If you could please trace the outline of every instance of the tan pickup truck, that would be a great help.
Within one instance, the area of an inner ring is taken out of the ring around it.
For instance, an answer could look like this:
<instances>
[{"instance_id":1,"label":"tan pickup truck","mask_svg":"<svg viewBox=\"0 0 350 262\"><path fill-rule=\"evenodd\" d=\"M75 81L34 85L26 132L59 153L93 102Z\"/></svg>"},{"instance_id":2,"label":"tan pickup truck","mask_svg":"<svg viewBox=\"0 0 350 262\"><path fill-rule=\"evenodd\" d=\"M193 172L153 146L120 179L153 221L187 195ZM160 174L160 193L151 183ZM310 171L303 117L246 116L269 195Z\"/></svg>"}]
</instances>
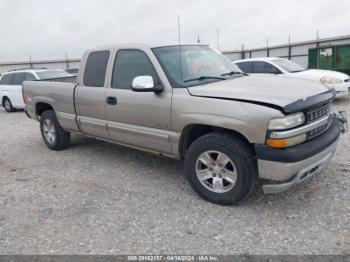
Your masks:
<instances>
[{"instance_id":1,"label":"tan pickup truck","mask_svg":"<svg viewBox=\"0 0 350 262\"><path fill-rule=\"evenodd\" d=\"M249 76L243 73L224 56L209 46L195 45L151 47L137 44L129 44L98 48L84 54L76 83L44 82L40 81L24 82L23 94L26 114L39 122L43 140L51 150L62 150L70 144L70 133L81 134L170 157L184 160L186 177L195 191L206 200L220 204L236 204L248 195L257 184L262 184L265 193L278 193L308 179L328 163L336 150L340 134L346 130L346 112L332 112L332 102L336 93L320 83L281 76Z\"/></svg>"}]
</instances>

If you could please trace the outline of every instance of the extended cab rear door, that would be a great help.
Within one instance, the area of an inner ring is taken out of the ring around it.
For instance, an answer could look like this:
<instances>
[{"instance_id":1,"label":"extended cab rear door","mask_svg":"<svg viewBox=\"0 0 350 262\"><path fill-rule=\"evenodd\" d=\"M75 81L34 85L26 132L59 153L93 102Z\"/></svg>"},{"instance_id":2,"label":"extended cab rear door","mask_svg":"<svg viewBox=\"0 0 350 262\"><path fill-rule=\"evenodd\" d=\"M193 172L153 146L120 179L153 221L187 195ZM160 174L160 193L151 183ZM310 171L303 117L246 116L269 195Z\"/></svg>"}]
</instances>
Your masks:
<instances>
[{"instance_id":1,"label":"extended cab rear door","mask_svg":"<svg viewBox=\"0 0 350 262\"><path fill-rule=\"evenodd\" d=\"M80 129L83 133L101 138L108 138L106 127L106 97L107 75L106 77L111 52L108 50L99 50L97 51L93 51L85 55L83 59L83 65L84 71L80 74L77 85L75 94L76 94L75 100L77 113L77 118Z\"/></svg>"},{"instance_id":2,"label":"extended cab rear door","mask_svg":"<svg viewBox=\"0 0 350 262\"><path fill-rule=\"evenodd\" d=\"M150 49L136 48L127 47L115 50L113 65L110 69L111 80L108 84L106 98L111 102L106 104L107 124L108 132L111 139L117 142L129 145L164 153L171 153L171 145L169 137L171 126L171 108L172 90L169 85L164 85L164 74L158 62ZM156 85L162 85L163 91L158 93L152 92L135 92L131 90L132 82L134 78L140 76L152 76Z\"/></svg>"}]
</instances>

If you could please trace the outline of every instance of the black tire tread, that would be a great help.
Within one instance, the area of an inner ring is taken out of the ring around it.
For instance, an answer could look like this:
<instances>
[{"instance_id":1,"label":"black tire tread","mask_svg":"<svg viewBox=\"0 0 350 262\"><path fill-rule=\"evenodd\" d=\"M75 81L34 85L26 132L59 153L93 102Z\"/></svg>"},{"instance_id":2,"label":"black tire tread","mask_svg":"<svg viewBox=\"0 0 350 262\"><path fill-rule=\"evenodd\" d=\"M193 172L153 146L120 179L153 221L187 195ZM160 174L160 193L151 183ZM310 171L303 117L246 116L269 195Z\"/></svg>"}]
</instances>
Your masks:
<instances>
[{"instance_id":1,"label":"black tire tread","mask_svg":"<svg viewBox=\"0 0 350 262\"><path fill-rule=\"evenodd\" d=\"M16 110L13 106L11 101L8 97L4 97L6 98L3 98L2 104L6 112L11 113L11 112L15 112ZM11 110L8 111L5 107L5 101L8 100L10 102L11 106Z\"/></svg>"},{"instance_id":2,"label":"black tire tread","mask_svg":"<svg viewBox=\"0 0 350 262\"><path fill-rule=\"evenodd\" d=\"M217 132L213 132L205 135L193 142L188 151L186 155L185 164L185 169L186 175L192 187L200 196L209 201L217 204L226 205L233 205L237 204L250 196L250 195L257 187L259 183L256 158L252 150L247 143L243 141L240 137L234 134ZM226 149L227 150L231 150L234 154L239 156L243 163L242 168L244 169L245 177L243 185L243 189L238 198L217 201L209 198L202 194L201 189L194 185L189 176L192 169L190 165L192 161L188 161L190 157L194 154L198 147L205 145L211 145L214 143L216 145Z\"/></svg>"},{"instance_id":3,"label":"black tire tread","mask_svg":"<svg viewBox=\"0 0 350 262\"><path fill-rule=\"evenodd\" d=\"M43 112L40 119L40 127L42 136L45 143L51 150L57 151L62 150L66 148L70 145L70 133L63 130L58 121L55 113L52 109L47 111ZM55 128L56 135L56 139L55 144L52 145L46 141L43 131L43 121L46 119L50 119L52 122Z\"/></svg>"}]
</instances>

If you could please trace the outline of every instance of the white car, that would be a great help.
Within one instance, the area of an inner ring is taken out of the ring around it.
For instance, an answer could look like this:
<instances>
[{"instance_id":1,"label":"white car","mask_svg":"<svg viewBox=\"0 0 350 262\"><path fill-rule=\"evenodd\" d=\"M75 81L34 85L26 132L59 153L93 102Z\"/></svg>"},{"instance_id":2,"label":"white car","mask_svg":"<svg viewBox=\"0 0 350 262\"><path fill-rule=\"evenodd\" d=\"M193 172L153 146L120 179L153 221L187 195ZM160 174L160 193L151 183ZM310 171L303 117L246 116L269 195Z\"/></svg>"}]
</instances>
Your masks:
<instances>
[{"instance_id":1,"label":"white car","mask_svg":"<svg viewBox=\"0 0 350 262\"><path fill-rule=\"evenodd\" d=\"M24 81L42 80L59 78L72 76L63 70L57 69L30 69L28 70L19 70L7 72L2 74L0 78L0 104L5 108L6 112L13 112L17 109L23 109L25 105L22 94L22 85Z\"/></svg>"},{"instance_id":2,"label":"white car","mask_svg":"<svg viewBox=\"0 0 350 262\"><path fill-rule=\"evenodd\" d=\"M346 74L334 71L327 70L311 69L306 69L294 62L284 58L267 57L269 58L259 58L239 60L234 62L243 72L250 74L275 74L277 75L282 74L291 77L306 79L311 80L318 81L330 88L334 88L337 93L337 97L344 97L348 95L350 87L350 77Z\"/></svg>"}]
</instances>

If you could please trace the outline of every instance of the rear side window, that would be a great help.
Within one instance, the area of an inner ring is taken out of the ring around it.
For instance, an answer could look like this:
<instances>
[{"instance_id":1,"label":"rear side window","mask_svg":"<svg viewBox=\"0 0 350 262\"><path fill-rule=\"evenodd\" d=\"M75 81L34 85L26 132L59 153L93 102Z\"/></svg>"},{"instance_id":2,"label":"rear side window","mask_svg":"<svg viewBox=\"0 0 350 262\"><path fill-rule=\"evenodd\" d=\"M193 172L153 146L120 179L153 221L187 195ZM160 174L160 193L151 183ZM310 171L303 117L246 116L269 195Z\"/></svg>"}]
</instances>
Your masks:
<instances>
[{"instance_id":1,"label":"rear side window","mask_svg":"<svg viewBox=\"0 0 350 262\"><path fill-rule=\"evenodd\" d=\"M22 85L26 78L26 73L15 73L14 76L13 85Z\"/></svg>"},{"instance_id":2,"label":"rear side window","mask_svg":"<svg viewBox=\"0 0 350 262\"><path fill-rule=\"evenodd\" d=\"M260 74L258 73L265 74L272 74L279 73L279 70L277 68L270 64L265 62L254 62L254 72L252 73Z\"/></svg>"},{"instance_id":3,"label":"rear side window","mask_svg":"<svg viewBox=\"0 0 350 262\"><path fill-rule=\"evenodd\" d=\"M235 64L245 73L253 73L253 66L252 62L243 62Z\"/></svg>"},{"instance_id":4,"label":"rear side window","mask_svg":"<svg viewBox=\"0 0 350 262\"><path fill-rule=\"evenodd\" d=\"M1 80L1 83L0 84L3 85L13 85L13 80L14 74L7 74L3 75L3 76Z\"/></svg>"},{"instance_id":5,"label":"rear side window","mask_svg":"<svg viewBox=\"0 0 350 262\"><path fill-rule=\"evenodd\" d=\"M36 73L39 78L40 79L42 80L55 79L68 77L72 76L63 70L44 70L46 71L41 71Z\"/></svg>"},{"instance_id":6,"label":"rear side window","mask_svg":"<svg viewBox=\"0 0 350 262\"><path fill-rule=\"evenodd\" d=\"M116 60L113 71L112 88L125 89L131 89L133 79L138 76L152 76L156 84L158 80L157 74L151 62L148 57L143 51L137 50L121 50L118 51Z\"/></svg>"},{"instance_id":7,"label":"rear side window","mask_svg":"<svg viewBox=\"0 0 350 262\"><path fill-rule=\"evenodd\" d=\"M32 73L26 73L26 79L24 80L28 81L32 81L37 79L36 78Z\"/></svg>"},{"instance_id":8,"label":"rear side window","mask_svg":"<svg viewBox=\"0 0 350 262\"><path fill-rule=\"evenodd\" d=\"M84 73L84 77L83 81L85 86L94 87L102 87L104 86L107 67L110 54L110 52L108 51L96 51L98 52L93 52L89 54L86 64Z\"/></svg>"}]
</instances>

